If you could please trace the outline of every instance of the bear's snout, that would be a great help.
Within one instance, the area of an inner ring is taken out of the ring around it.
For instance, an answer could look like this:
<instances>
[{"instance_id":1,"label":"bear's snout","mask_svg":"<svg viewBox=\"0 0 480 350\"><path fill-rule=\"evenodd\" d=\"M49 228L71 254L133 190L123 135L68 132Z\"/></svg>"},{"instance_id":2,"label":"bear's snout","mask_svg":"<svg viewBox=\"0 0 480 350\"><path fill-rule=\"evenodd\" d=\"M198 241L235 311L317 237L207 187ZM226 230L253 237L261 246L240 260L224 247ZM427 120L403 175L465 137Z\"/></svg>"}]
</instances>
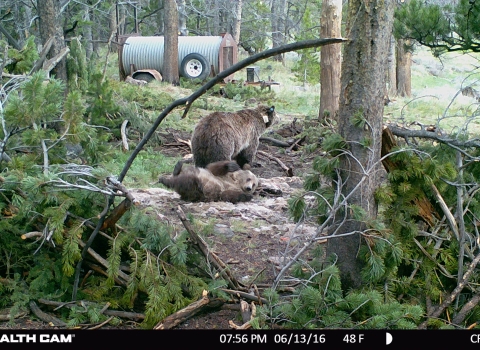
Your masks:
<instances>
[{"instance_id":1,"label":"bear's snout","mask_svg":"<svg viewBox=\"0 0 480 350\"><path fill-rule=\"evenodd\" d=\"M251 192L252 191L252 187L251 186L247 186L243 189L247 192Z\"/></svg>"}]
</instances>

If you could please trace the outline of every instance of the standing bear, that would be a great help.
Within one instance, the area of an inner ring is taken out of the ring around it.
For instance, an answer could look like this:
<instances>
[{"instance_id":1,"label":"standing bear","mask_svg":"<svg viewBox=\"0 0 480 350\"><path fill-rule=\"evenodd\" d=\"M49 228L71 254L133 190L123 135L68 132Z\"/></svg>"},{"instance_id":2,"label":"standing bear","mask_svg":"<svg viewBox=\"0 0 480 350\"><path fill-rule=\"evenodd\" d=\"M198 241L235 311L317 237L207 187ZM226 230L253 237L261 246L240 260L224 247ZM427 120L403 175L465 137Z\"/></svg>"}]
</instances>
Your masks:
<instances>
[{"instance_id":1,"label":"standing bear","mask_svg":"<svg viewBox=\"0 0 480 350\"><path fill-rule=\"evenodd\" d=\"M274 106L260 105L253 109L246 109L235 112L215 112L204 117L198 122L192 134L191 142L194 164L198 167L205 168L208 164L219 161L231 160L235 160L242 169L246 164L251 165L254 160L256 154L260 136L270 127L279 121Z\"/></svg>"},{"instance_id":2,"label":"standing bear","mask_svg":"<svg viewBox=\"0 0 480 350\"><path fill-rule=\"evenodd\" d=\"M250 170L242 170L235 161L222 161L211 163L205 168L201 168L190 165L186 165L180 160L175 167L173 172L173 176L167 177L163 176L159 178L159 182L167 187L175 190L180 196L182 200L194 202L201 201L226 201L234 203L250 201L258 185L258 179Z\"/></svg>"}]
</instances>

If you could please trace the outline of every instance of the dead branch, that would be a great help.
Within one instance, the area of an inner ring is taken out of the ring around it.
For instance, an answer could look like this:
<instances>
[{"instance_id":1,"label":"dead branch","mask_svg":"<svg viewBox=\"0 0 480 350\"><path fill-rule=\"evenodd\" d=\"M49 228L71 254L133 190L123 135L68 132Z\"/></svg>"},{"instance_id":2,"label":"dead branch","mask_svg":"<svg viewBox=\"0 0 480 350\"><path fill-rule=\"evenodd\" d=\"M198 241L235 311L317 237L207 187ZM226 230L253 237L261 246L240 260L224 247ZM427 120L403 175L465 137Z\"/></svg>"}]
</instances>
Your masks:
<instances>
[{"instance_id":1,"label":"dead branch","mask_svg":"<svg viewBox=\"0 0 480 350\"><path fill-rule=\"evenodd\" d=\"M52 46L53 45L54 37L50 37L47 41L43 47L42 51L41 51L39 59L34 63L34 65L30 71L29 75L33 74L35 72L39 71L42 67L43 64L46 59L46 57Z\"/></svg>"},{"instance_id":2,"label":"dead branch","mask_svg":"<svg viewBox=\"0 0 480 350\"><path fill-rule=\"evenodd\" d=\"M257 154L260 154L278 163L280 166L286 173L288 177L292 177L293 175L293 169L288 167L279 159L265 152L261 151L257 151Z\"/></svg>"},{"instance_id":3,"label":"dead branch","mask_svg":"<svg viewBox=\"0 0 480 350\"><path fill-rule=\"evenodd\" d=\"M58 55L57 55L44 63L43 66L43 70L44 70L48 73L53 69L54 69L57 64L67 55L70 50L68 46L67 46L63 48L62 48Z\"/></svg>"},{"instance_id":4,"label":"dead branch","mask_svg":"<svg viewBox=\"0 0 480 350\"><path fill-rule=\"evenodd\" d=\"M108 275L107 273L102 267L89 262L87 262L87 264L91 270L90 271L94 270L93 271L97 272L106 277L108 277ZM118 278L119 277L114 277L114 280L117 285L126 286L126 282L125 281Z\"/></svg>"},{"instance_id":5,"label":"dead branch","mask_svg":"<svg viewBox=\"0 0 480 350\"><path fill-rule=\"evenodd\" d=\"M109 268L109 264L107 260L106 260L97 253L91 248L88 248L87 252L97 261L103 266L107 269ZM130 276L119 270L118 273L118 277L119 277L125 281L121 283L121 284L125 286L128 281L130 281ZM82 240L79 240L79 244L83 249L86 245L87 244L82 241Z\"/></svg>"},{"instance_id":6,"label":"dead branch","mask_svg":"<svg viewBox=\"0 0 480 350\"><path fill-rule=\"evenodd\" d=\"M464 141L459 139L451 138L446 135L440 130L436 129L434 130L426 128L422 128L421 130L412 130L408 129L392 124L386 124L386 128L387 126L395 136L401 137L406 139L411 138L420 138L431 139L447 145L452 146L459 148L480 148L480 139L472 139Z\"/></svg>"},{"instance_id":7,"label":"dead branch","mask_svg":"<svg viewBox=\"0 0 480 350\"><path fill-rule=\"evenodd\" d=\"M233 321L229 320L229 326L234 329L239 330L244 330L249 329L251 328L251 324L250 321L240 326L237 326Z\"/></svg>"},{"instance_id":8,"label":"dead branch","mask_svg":"<svg viewBox=\"0 0 480 350\"><path fill-rule=\"evenodd\" d=\"M6 308L8 309L0 310L0 321L10 321L11 318L16 319L16 318L20 318L29 314L28 310L23 310L19 311L18 310L16 314L12 316L11 313L11 308Z\"/></svg>"},{"instance_id":9,"label":"dead branch","mask_svg":"<svg viewBox=\"0 0 480 350\"><path fill-rule=\"evenodd\" d=\"M306 138L306 135L296 141L288 148L287 147L286 153L290 153L293 151L291 150L296 150L298 149L298 145L303 142Z\"/></svg>"},{"instance_id":10,"label":"dead branch","mask_svg":"<svg viewBox=\"0 0 480 350\"><path fill-rule=\"evenodd\" d=\"M439 317L446 308L456 299L457 295L461 292L468 282L472 274L480 260L480 254L478 254L473 260L470 264L467 270L459 282L454 290L450 294L446 296L442 304L437 307L434 311L427 315L427 319L418 326L418 329L427 329L428 319L431 318L435 318Z\"/></svg>"},{"instance_id":11,"label":"dead branch","mask_svg":"<svg viewBox=\"0 0 480 350\"><path fill-rule=\"evenodd\" d=\"M184 140L180 138L176 135L174 134L173 136L176 141L182 144L187 145L190 150L192 150L191 141L192 140Z\"/></svg>"},{"instance_id":12,"label":"dead branch","mask_svg":"<svg viewBox=\"0 0 480 350\"><path fill-rule=\"evenodd\" d=\"M261 303L267 304L268 306L268 300L260 297L257 297L248 293L242 291L236 290L231 290L223 288L219 288L223 291L227 293L235 296L239 298L243 298L248 300L255 301Z\"/></svg>"},{"instance_id":13,"label":"dead branch","mask_svg":"<svg viewBox=\"0 0 480 350\"><path fill-rule=\"evenodd\" d=\"M222 277L226 279L230 287L237 289L245 289L245 286L241 285L231 273L228 267L215 253L210 251L205 241L199 236L195 232L186 218L185 214L179 205L177 209L177 214L182 222L182 223L192 239L195 245L206 258L208 262L215 266L219 270Z\"/></svg>"},{"instance_id":14,"label":"dead branch","mask_svg":"<svg viewBox=\"0 0 480 350\"><path fill-rule=\"evenodd\" d=\"M461 324L465 319L468 314L471 310L473 308L479 304L480 300L480 293L476 293L468 302L464 304L460 311L458 313L453 319L452 322L457 325Z\"/></svg>"},{"instance_id":15,"label":"dead branch","mask_svg":"<svg viewBox=\"0 0 480 350\"><path fill-rule=\"evenodd\" d=\"M125 120L122 122L121 129L122 147L123 151L127 151L129 150L128 141L126 133L126 127L129 121L127 120Z\"/></svg>"},{"instance_id":16,"label":"dead branch","mask_svg":"<svg viewBox=\"0 0 480 350\"><path fill-rule=\"evenodd\" d=\"M29 232L22 235L21 238L23 240L34 237L39 237L43 236L43 232L37 231L31 231L33 232Z\"/></svg>"},{"instance_id":17,"label":"dead branch","mask_svg":"<svg viewBox=\"0 0 480 350\"><path fill-rule=\"evenodd\" d=\"M30 301L29 306L32 311L38 318L47 323L51 323L55 326L66 327L67 325L66 323L61 320L42 311L37 305L34 301Z\"/></svg>"},{"instance_id":18,"label":"dead branch","mask_svg":"<svg viewBox=\"0 0 480 350\"><path fill-rule=\"evenodd\" d=\"M430 186L436 199L437 199L437 202L440 206L444 214L445 215L451 229L455 235L456 238L459 242L460 238L460 237L457 223L454 216L453 216L443 198L435 185L431 184L433 185Z\"/></svg>"},{"instance_id":19,"label":"dead branch","mask_svg":"<svg viewBox=\"0 0 480 350\"><path fill-rule=\"evenodd\" d=\"M104 310L103 313L108 316L112 316L121 318L125 318L135 320L143 320L145 317L145 315L140 313L129 312L114 310ZM45 299L39 299L38 302L45 305L59 307L64 307L71 308L76 305L96 305L96 303L88 301L79 301L67 303L54 301Z\"/></svg>"},{"instance_id":20,"label":"dead branch","mask_svg":"<svg viewBox=\"0 0 480 350\"><path fill-rule=\"evenodd\" d=\"M108 228L113 229L115 225L118 221L123 215L123 214L129 210L132 204L131 200L125 199L119 204L119 205L115 207L111 213L105 220L100 230L104 230Z\"/></svg>"},{"instance_id":21,"label":"dead branch","mask_svg":"<svg viewBox=\"0 0 480 350\"><path fill-rule=\"evenodd\" d=\"M184 308L168 316L163 320L156 325L153 329L156 330L160 330L171 329L188 319L203 311L207 308L217 308L223 305L223 301L216 299L213 300L209 299L206 291L204 291L203 296L200 300L196 301Z\"/></svg>"},{"instance_id":22,"label":"dead branch","mask_svg":"<svg viewBox=\"0 0 480 350\"><path fill-rule=\"evenodd\" d=\"M229 320L229 326L234 329L241 330L243 330L251 328L251 321L256 315L256 307L254 303L252 302L250 306L247 302L246 302L242 300L240 303L240 309L242 317L242 319L244 323L240 326L236 325L233 321Z\"/></svg>"},{"instance_id":23,"label":"dead branch","mask_svg":"<svg viewBox=\"0 0 480 350\"><path fill-rule=\"evenodd\" d=\"M272 138L268 137L261 137L258 139L262 142L266 142L274 146L286 148L290 147L291 145L290 143Z\"/></svg>"},{"instance_id":24,"label":"dead branch","mask_svg":"<svg viewBox=\"0 0 480 350\"><path fill-rule=\"evenodd\" d=\"M89 330L93 330L98 329L104 326L104 325L109 323L114 317L115 316L112 316L110 317L106 320L93 327L87 328Z\"/></svg>"},{"instance_id":25,"label":"dead branch","mask_svg":"<svg viewBox=\"0 0 480 350\"><path fill-rule=\"evenodd\" d=\"M243 300L241 300L240 303L241 309L240 307L243 322L245 323L249 321L256 316L256 308L254 303L252 301L251 306L246 302Z\"/></svg>"},{"instance_id":26,"label":"dead branch","mask_svg":"<svg viewBox=\"0 0 480 350\"><path fill-rule=\"evenodd\" d=\"M137 204L137 203L134 198L130 191L118 180L113 177L108 177L106 178L107 182L106 185L114 189L123 193L128 200L130 200L133 204Z\"/></svg>"},{"instance_id":27,"label":"dead branch","mask_svg":"<svg viewBox=\"0 0 480 350\"><path fill-rule=\"evenodd\" d=\"M17 40L15 40L13 36L6 30L4 26L0 23L0 32L6 37L9 44L9 45L13 46L16 50L22 50L22 47ZM7 57L6 55L3 57Z\"/></svg>"}]
</instances>

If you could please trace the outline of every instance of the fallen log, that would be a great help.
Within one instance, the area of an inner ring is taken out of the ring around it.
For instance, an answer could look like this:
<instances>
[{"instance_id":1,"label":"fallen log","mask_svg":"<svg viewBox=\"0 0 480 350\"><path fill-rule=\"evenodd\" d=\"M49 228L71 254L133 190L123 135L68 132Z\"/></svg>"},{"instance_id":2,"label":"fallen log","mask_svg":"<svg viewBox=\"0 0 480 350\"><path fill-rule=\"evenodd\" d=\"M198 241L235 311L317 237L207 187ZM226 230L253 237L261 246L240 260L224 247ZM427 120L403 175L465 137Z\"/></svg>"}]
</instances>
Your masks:
<instances>
[{"instance_id":1,"label":"fallen log","mask_svg":"<svg viewBox=\"0 0 480 350\"><path fill-rule=\"evenodd\" d=\"M6 308L8 309L0 310L0 321L10 321L11 318L15 319L18 318L28 315L28 310L20 310L15 313L17 314L12 315L11 312L11 308Z\"/></svg>"},{"instance_id":2,"label":"fallen log","mask_svg":"<svg viewBox=\"0 0 480 350\"><path fill-rule=\"evenodd\" d=\"M57 318L42 311L37 305L34 301L30 301L29 305L31 310L35 315L36 316L43 321L50 324L53 324L54 326L65 327L68 325L60 319Z\"/></svg>"}]
</instances>

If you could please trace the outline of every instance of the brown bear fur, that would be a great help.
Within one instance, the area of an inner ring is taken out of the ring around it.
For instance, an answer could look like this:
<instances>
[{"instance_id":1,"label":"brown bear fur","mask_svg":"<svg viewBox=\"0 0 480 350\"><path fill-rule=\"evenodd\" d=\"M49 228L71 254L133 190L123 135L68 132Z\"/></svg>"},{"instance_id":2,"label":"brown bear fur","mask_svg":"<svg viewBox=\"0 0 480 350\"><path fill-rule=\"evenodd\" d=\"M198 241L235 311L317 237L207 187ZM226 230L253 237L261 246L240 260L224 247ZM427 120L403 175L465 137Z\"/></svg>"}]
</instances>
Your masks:
<instances>
[{"instance_id":1,"label":"brown bear fur","mask_svg":"<svg viewBox=\"0 0 480 350\"><path fill-rule=\"evenodd\" d=\"M257 108L241 110L236 112L215 112L202 118L197 124L193 132L191 140L192 150L195 166L205 168L208 164L219 161L230 160L235 160L243 170L245 164L252 164L256 154L260 137L266 130L278 121L278 117L273 106L260 105Z\"/></svg>"},{"instance_id":2,"label":"brown bear fur","mask_svg":"<svg viewBox=\"0 0 480 350\"><path fill-rule=\"evenodd\" d=\"M258 185L258 179L250 170L242 170L236 162L232 161L221 161L209 164L206 169L183 164L183 162L178 162L171 177L160 177L159 182L167 187L175 190L180 196L182 200L193 202L202 201L226 201L234 203L250 201L253 197L253 193Z\"/></svg>"}]
</instances>

